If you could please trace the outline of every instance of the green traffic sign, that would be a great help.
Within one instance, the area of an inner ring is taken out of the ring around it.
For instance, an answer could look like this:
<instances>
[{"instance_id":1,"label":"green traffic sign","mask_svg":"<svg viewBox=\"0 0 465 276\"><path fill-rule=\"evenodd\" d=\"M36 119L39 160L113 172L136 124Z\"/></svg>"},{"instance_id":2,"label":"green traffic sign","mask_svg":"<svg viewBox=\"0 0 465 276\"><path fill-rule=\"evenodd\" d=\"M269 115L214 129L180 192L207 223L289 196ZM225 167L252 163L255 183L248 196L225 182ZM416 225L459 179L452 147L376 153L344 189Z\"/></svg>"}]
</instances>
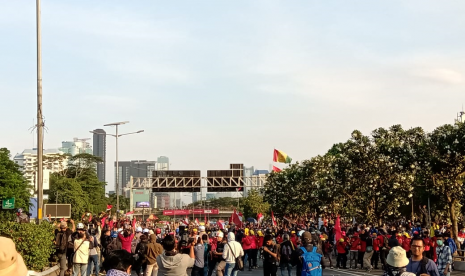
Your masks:
<instances>
[{"instance_id":1,"label":"green traffic sign","mask_svg":"<svg viewBox=\"0 0 465 276\"><path fill-rule=\"evenodd\" d=\"M2 209L14 209L15 207L15 198L10 198L2 200Z\"/></svg>"}]
</instances>

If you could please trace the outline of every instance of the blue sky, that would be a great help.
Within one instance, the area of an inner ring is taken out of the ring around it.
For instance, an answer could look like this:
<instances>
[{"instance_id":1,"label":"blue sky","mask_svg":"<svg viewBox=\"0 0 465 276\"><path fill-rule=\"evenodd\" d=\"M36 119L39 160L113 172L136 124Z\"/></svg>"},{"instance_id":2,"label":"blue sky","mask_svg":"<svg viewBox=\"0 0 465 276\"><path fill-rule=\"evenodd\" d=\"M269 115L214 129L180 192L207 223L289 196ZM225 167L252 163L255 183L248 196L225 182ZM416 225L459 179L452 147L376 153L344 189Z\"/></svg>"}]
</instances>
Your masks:
<instances>
[{"instance_id":1,"label":"blue sky","mask_svg":"<svg viewBox=\"0 0 465 276\"><path fill-rule=\"evenodd\" d=\"M155 160L158 155L170 156L173 169L226 169L234 162L267 170L271 162L273 147L283 150L295 160L302 160L327 151L333 143L346 141L355 128L367 133L376 128L402 124L405 128L420 126L428 130L445 123L451 123L464 102L465 46L465 2L461 1L285 1L266 0L204 1L72 1L42 0L42 38L44 113L48 130L45 137L45 148L57 148L63 140L92 137L88 131L112 122L127 120L131 123L120 128L123 133L144 129L146 133L120 138L120 160L139 159ZM29 130L36 115L35 1L1 1L0 7L0 116L2 123L0 146L9 148L14 154L32 146L33 136ZM114 161L114 140L108 140L108 161ZM109 164L107 177L113 185L113 169Z\"/></svg>"}]
</instances>

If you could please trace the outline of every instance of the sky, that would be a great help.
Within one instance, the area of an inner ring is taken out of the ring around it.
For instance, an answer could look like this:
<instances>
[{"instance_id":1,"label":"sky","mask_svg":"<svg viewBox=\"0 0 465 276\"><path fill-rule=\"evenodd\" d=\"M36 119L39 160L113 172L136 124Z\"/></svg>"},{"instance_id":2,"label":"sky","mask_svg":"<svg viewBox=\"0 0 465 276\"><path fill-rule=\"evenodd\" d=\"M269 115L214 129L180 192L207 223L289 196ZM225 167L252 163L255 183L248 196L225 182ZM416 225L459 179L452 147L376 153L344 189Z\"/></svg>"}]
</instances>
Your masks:
<instances>
[{"instance_id":1,"label":"sky","mask_svg":"<svg viewBox=\"0 0 465 276\"><path fill-rule=\"evenodd\" d=\"M284 151L295 161L301 161L326 152L334 143L347 141L355 128L366 134L377 128L400 124L405 128L420 126L429 131L442 124L453 123L464 102L465 62L465 1L448 1L415 0L409 1L335 0L315 1L311 0L159 1L72 1L42 0L43 110L46 128L44 148L59 148L62 142L77 138L91 138L89 131L113 122L131 121L120 128L120 133L144 130L141 134L124 136L119 139L119 160L154 160L161 155L170 157L171 169L186 170L229 169L229 163L240 163L260 169L269 169L274 148ZM0 134L0 147L7 147L13 155L34 146L34 135L31 131L36 114L36 66L35 1L5 1L0 1L0 115L2 123ZM115 140L107 139L107 179L110 187L114 183L112 163L115 159ZM112 133L114 129L106 127L107 132Z\"/></svg>"}]
</instances>

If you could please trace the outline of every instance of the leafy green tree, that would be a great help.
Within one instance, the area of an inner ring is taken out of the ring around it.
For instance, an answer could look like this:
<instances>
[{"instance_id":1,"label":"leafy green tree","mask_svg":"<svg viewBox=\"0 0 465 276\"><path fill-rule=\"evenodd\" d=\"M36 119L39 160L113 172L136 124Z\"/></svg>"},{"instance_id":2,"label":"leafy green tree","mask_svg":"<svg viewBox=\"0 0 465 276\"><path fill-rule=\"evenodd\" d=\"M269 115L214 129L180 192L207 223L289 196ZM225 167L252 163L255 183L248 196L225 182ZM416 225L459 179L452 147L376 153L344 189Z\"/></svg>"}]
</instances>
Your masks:
<instances>
[{"instance_id":1,"label":"leafy green tree","mask_svg":"<svg viewBox=\"0 0 465 276\"><path fill-rule=\"evenodd\" d=\"M27 181L24 177L21 171L19 166L10 159L10 153L8 149L4 148L0 148L0 199L12 198L13 196L15 199L15 204L17 208L23 208L28 211L30 206L29 201L31 194L32 186L29 185ZM14 216L15 210L7 211L3 209L0 213L0 220L5 220L12 219Z\"/></svg>"},{"instance_id":2,"label":"leafy green tree","mask_svg":"<svg viewBox=\"0 0 465 276\"><path fill-rule=\"evenodd\" d=\"M265 202L263 197L259 192L257 189L253 189L248 192L248 193L247 197L243 199L242 206L243 211L246 218L250 217L254 217L254 218L260 213L264 214L268 212L270 208L270 204L267 202Z\"/></svg>"},{"instance_id":3,"label":"leafy green tree","mask_svg":"<svg viewBox=\"0 0 465 276\"><path fill-rule=\"evenodd\" d=\"M431 177L426 183L431 193L438 196L447 203L449 218L452 224L452 233L456 239L458 232L458 222L459 202L463 199L464 191L464 187L463 182L465 174L465 145L462 141L465 136L465 125L462 123L454 125L447 124L437 128L431 133L428 136L427 144L425 144L423 154L428 157L424 159L425 167L425 174Z\"/></svg>"},{"instance_id":4,"label":"leafy green tree","mask_svg":"<svg viewBox=\"0 0 465 276\"><path fill-rule=\"evenodd\" d=\"M128 198L123 197L125 196L120 195L119 200L120 210L129 211L130 209L130 199ZM112 214L115 214L116 210L116 201L117 203L116 193L112 193L114 194L110 194L108 198L106 200L107 204L109 204L113 206L111 210Z\"/></svg>"},{"instance_id":5,"label":"leafy green tree","mask_svg":"<svg viewBox=\"0 0 465 276\"><path fill-rule=\"evenodd\" d=\"M83 190L81 186L80 182L75 179L71 178L64 177L57 174L52 174L50 179L49 201L51 204L58 203L67 204L71 204L71 214L72 218L76 220L81 218L82 214L86 211L89 201L89 197Z\"/></svg>"}]
</instances>

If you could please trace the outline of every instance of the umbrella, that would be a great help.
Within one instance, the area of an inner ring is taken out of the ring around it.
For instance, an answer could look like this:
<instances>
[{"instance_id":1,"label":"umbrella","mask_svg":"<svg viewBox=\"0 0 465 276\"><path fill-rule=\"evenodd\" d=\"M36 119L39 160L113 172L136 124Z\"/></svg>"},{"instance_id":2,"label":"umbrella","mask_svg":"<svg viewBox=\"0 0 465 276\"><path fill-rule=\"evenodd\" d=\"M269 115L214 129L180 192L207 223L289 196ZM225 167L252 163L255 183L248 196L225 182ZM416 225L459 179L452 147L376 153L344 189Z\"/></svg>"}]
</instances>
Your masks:
<instances>
[{"instance_id":1,"label":"umbrella","mask_svg":"<svg viewBox=\"0 0 465 276\"><path fill-rule=\"evenodd\" d=\"M254 218L251 217L247 219L247 221L253 223L257 223L257 220Z\"/></svg>"}]
</instances>

